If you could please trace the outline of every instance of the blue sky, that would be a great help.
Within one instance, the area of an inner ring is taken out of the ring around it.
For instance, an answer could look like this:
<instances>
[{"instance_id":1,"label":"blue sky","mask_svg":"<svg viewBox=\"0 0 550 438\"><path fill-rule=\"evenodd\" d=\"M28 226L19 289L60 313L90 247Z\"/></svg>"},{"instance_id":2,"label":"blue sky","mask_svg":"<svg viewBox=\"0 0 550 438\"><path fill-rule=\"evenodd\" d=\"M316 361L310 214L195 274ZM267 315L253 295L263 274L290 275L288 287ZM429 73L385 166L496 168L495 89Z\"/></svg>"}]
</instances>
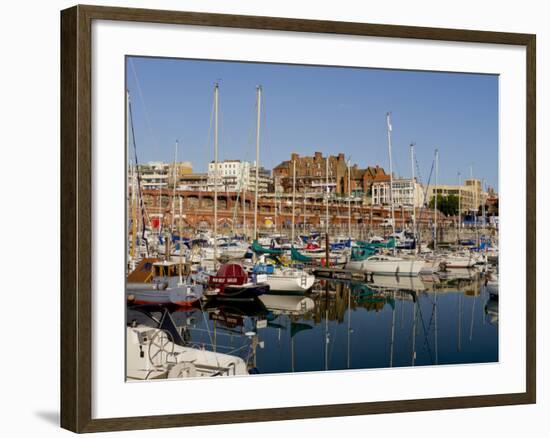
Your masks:
<instances>
[{"instance_id":1,"label":"blue sky","mask_svg":"<svg viewBox=\"0 0 550 438\"><path fill-rule=\"evenodd\" d=\"M498 77L491 75L269 64L131 57L127 61L127 84L131 97L139 162L160 160L173 161L175 140L179 141L179 161L192 161L195 172L203 172L213 157L213 139L210 127L214 82L220 83L219 158L254 161L255 157L255 113L256 85L261 84L263 88L263 111L261 135L261 164L270 169L290 156L292 151L308 156L316 151L334 154L342 151L361 167L378 164L388 170L389 166L385 113L391 111L393 128L392 137L395 175L409 177L411 172L409 145L414 141L422 180L427 182L436 146L440 152L439 183L457 183L457 172L461 172L462 179L469 177L471 165L474 177L486 180L487 184L498 189Z\"/></svg>"}]
</instances>

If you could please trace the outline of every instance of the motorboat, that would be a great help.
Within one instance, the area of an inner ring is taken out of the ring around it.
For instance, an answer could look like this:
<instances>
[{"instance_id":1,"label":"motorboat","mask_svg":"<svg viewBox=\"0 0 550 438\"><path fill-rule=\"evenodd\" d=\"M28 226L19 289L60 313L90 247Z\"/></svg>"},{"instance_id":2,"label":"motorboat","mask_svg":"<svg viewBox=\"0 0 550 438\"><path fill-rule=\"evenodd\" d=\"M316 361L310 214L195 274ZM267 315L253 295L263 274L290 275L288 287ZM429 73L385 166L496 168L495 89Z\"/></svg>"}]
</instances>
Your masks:
<instances>
[{"instance_id":1,"label":"motorboat","mask_svg":"<svg viewBox=\"0 0 550 438\"><path fill-rule=\"evenodd\" d=\"M424 266L425 262L421 259L400 257L381 254L376 254L361 261L353 264L353 268L375 274L388 275L417 276ZM349 262L346 266L347 268L350 264Z\"/></svg>"},{"instance_id":2,"label":"motorboat","mask_svg":"<svg viewBox=\"0 0 550 438\"><path fill-rule=\"evenodd\" d=\"M161 261L157 259L143 259L134 270L133 272L128 275L126 286L126 295L128 302L135 304L170 304L185 307L194 305L203 295L203 286L199 284L195 284L189 277L185 276L181 272L181 265L173 261Z\"/></svg>"},{"instance_id":3,"label":"motorboat","mask_svg":"<svg viewBox=\"0 0 550 438\"><path fill-rule=\"evenodd\" d=\"M257 263L252 269L252 274L265 274L267 278L266 281L272 291L304 292L311 289L315 281L315 276L300 269L290 267L278 266L262 263Z\"/></svg>"}]
</instances>

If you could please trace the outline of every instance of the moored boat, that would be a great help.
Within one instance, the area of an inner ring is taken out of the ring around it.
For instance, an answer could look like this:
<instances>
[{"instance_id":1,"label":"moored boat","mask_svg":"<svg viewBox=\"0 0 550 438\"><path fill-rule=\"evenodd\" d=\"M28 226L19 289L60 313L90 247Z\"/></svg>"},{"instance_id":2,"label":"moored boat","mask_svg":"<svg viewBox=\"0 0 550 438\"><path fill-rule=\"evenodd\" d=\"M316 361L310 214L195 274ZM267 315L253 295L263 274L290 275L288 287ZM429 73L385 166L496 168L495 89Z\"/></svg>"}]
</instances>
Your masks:
<instances>
[{"instance_id":1,"label":"moored boat","mask_svg":"<svg viewBox=\"0 0 550 438\"><path fill-rule=\"evenodd\" d=\"M216 275L210 276L208 285L215 289L217 298L220 299L245 300L251 300L263 294L269 292L269 286L266 281L265 275L252 275L250 278L241 265L232 263L223 265L217 270Z\"/></svg>"},{"instance_id":2,"label":"moored boat","mask_svg":"<svg viewBox=\"0 0 550 438\"><path fill-rule=\"evenodd\" d=\"M368 257L364 260L353 265L354 269L360 269L367 272L375 274L388 275L417 276L424 266L424 260L413 258L405 258L380 254L379 254Z\"/></svg>"},{"instance_id":3,"label":"moored boat","mask_svg":"<svg viewBox=\"0 0 550 438\"><path fill-rule=\"evenodd\" d=\"M244 375L248 374L246 362L240 357L176 344L170 332L159 328L153 328L143 325L132 327L127 327L126 342L127 353L126 358L127 369L126 376L128 380L171 379L175 378Z\"/></svg>"},{"instance_id":4,"label":"moored boat","mask_svg":"<svg viewBox=\"0 0 550 438\"><path fill-rule=\"evenodd\" d=\"M315 280L315 276L299 269L287 267L264 264L258 264L253 267L252 273L257 274L266 274L266 281L270 288L270 291L304 292L310 289L313 285Z\"/></svg>"},{"instance_id":5,"label":"moored boat","mask_svg":"<svg viewBox=\"0 0 550 438\"><path fill-rule=\"evenodd\" d=\"M126 296L128 301L137 304L171 304L184 307L193 306L203 295L203 285L195 284L180 272L181 268L176 262L166 261L160 261L156 259L143 259L132 273L129 274L126 285Z\"/></svg>"}]
</instances>

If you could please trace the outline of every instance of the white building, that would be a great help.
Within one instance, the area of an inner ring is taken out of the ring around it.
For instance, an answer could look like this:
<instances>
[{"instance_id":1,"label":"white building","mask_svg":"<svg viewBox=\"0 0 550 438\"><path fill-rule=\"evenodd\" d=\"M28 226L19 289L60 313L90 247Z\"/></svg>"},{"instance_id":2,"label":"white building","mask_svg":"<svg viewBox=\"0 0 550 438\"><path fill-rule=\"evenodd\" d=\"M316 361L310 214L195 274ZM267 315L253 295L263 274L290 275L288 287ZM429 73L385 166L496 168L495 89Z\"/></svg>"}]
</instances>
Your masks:
<instances>
[{"instance_id":1,"label":"white building","mask_svg":"<svg viewBox=\"0 0 550 438\"><path fill-rule=\"evenodd\" d=\"M157 190L162 189L167 189L169 180L173 171L168 163L161 162L150 162L145 165L139 165L139 171L143 189L153 189Z\"/></svg>"},{"instance_id":2,"label":"white building","mask_svg":"<svg viewBox=\"0 0 550 438\"><path fill-rule=\"evenodd\" d=\"M140 178L144 189L152 189L156 190L163 189L167 189L174 186L174 175L178 180L182 175L186 175L192 173L192 164L188 161L173 163L168 163L160 161L153 161L143 165L139 165Z\"/></svg>"},{"instance_id":3,"label":"white building","mask_svg":"<svg viewBox=\"0 0 550 438\"><path fill-rule=\"evenodd\" d=\"M237 160L225 160L218 163L218 180L217 187L218 191L223 191L238 192L243 190L248 191L255 191L255 186L256 182L255 175L255 165L249 162ZM260 166L259 175L258 192L267 192L271 181L270 172ZM207 184L210 191L214 191L215 185L216 167L214 162L210 162L208 168L208 180Z\"/></svg>"},{"instance_id":4,"label":"white building","mask_svg":"<svg viewBox=\"0 0 550 438\"><path fill-rule=\"evenodd\" d=\"M218 191L229 191L233 192L240 191L250 183L250 163L237 160L227 160L218 162L218 169L217 174L218 180L217 187ZM210 162L208 168L208 180L207 184L210 191L214 191L215 186L216 168L214 162Z\"/></svg>"},{"instance_id":5,"label":"white building","mask_svg":"<svg viewBox=\"0 0 550 438\"><path fill-rule=\"evenodd\" d=\"M394 206L422 207L424 203L424 193L422 185L415 180L409 179L393 179L392 192L393 202ZM373 205L389 205L391 200L390 195L390 181L388 176L387 181L374 181L372 187L372 201Z\"/></svg>"}]
</instances>

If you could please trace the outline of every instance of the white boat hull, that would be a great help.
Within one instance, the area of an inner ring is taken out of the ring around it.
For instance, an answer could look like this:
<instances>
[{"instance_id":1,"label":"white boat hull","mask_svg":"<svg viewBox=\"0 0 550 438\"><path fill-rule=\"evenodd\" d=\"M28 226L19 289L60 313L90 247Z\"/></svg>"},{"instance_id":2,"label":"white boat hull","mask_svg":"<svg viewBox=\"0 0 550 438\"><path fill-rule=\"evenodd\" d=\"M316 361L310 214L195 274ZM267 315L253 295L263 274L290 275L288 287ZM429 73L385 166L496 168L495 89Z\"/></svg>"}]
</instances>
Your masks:
<instances>
[{"instance_id":1,"label":"white boat hull","mask_svg":"<svg viewBox=\"0 0 550 438\"><path fill-rule=\"evenodd\" d=\"M402 259L385 260L374 260L368 259L361 261L354 261L346 263L346 267L350 269L358 269L369 273L381 275L417 276L423 268L425 264L424 260L408 259Z\"/></svg>"},{"instance_id":2,"label":"white boat hull","mask_svg":"<svg viewBox=\"0 0 550 438\"><path fill-rule=\"evenodd\" d=\"M283 273L279 274L271 274L267 276L267 282L270 287L270 291L281 291L304 292L310 289L313 285L315 280L314 276L306 273L302 273L298 275L286 275Z\"/></svg>"}]
</instances>

